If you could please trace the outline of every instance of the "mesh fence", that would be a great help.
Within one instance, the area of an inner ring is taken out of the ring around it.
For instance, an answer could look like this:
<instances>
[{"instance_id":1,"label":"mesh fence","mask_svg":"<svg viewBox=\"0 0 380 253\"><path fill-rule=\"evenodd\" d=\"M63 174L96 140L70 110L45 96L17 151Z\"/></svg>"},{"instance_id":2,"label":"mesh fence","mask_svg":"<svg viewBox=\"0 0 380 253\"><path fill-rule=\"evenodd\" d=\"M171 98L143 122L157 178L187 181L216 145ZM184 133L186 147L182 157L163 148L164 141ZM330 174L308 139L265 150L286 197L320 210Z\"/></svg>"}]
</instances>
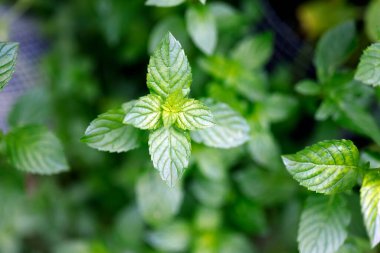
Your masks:
<instances>
[{"instance_id":1,"label":"mesh fence","mask_svg":"<svg viewBox=\"0 0 380 253\"><path fill-rule=\"evenodd\" d=\"M0 93L0 129L7 130L7 116L12 106L20 95L21 95L27 90L41 82L43 78L39 69L42 52L44 51L45 46L40 33L36 24L31 18L21 18L14 21L9 28L9 40L12 41L19 42L20 46L16 65L16 69L12 79L9 83ZM0 15L4 14L5 8L0 8Z\"/></svg>"}]
</instances>

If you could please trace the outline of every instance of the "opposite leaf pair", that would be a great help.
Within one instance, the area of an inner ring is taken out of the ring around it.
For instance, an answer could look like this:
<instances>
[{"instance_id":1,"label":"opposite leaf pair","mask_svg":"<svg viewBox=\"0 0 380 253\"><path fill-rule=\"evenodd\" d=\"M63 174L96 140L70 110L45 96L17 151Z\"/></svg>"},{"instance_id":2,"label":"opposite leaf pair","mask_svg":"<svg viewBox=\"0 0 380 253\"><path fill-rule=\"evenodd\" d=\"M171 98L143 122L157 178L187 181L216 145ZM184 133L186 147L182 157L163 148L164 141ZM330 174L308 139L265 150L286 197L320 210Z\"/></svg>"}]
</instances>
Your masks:
<instances>
[{"instance_id":1,"label":"opposite leaf pair","mask_svg":"<svg viewBox=\"0 0 380 253\"><path fill-rule=\"evenodd\" d=\"M190 130L194 140L213 147L228 148L238 146L248 140L249 126L243 118L226 105L208 100L204 102L188 98L192 79L190 66L180 44L169 32L161 42L150 59L147 78L147 84L151 94L142 97L135 101L129 102L123 105L123 109L113 110L101 115L95 120L88 127L82 140L92 147L103 151L120 152L131 150L139 145L139 129L150 130L149 137L149 152L155 168L160 171L161 178L173 187L189 163L191 149Z\"/></svg>"}]
</instances>

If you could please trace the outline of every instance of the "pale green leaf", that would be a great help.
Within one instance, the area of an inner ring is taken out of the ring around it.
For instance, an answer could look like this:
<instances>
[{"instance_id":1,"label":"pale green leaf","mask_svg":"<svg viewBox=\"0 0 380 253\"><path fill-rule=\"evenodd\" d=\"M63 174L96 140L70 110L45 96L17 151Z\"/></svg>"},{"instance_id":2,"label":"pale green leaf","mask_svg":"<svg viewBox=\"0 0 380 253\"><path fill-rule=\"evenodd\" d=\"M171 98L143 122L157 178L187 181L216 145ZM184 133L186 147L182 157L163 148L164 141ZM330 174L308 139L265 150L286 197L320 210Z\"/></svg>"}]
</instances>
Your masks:
<instances>
[{"instance_id":1,"label":"pale green leaf","mask_svg":"<svg viewBox=\"0 0 380 253\"><path fill-rule=\"evenodd\" d=\"M161 177L169 186L173 187L177 182L182 175L185 168L187 168L189 161L191 149L191 144L188 132L184 131L180 131L173 127L165 128L167 127L163 127L156 130L149 135L149 152L154 166L160 173Z\"/></svg>"},{"instance_id":2,"label":"pale green leaf","mask_svg":"<svg viewBox=\"0 0 380 253\"><path fill-rule=\"evenodd\" d=\"M281 152L278 144L271 132L267 129L255 126L257 127L251 127L251 131L250 135L251 137L248 143L248 150L251 156L256 163L269 169L277 169L282 167L280 156Z\"/></svg>"},{"instance_id":3,"label":"pale green leaf","mask_svg":"<svg viewBox=\"0 0 380 253\"><path fill-rule=\"evenodd\" d=\"M234 233L229 233L227 234L226 234L221 238L220 253L252 253L256 252L252 247L252 245L249 239L240 234Z\"/></svg>"},{"instance_id":4,"label":"pale green leaf","mask_svg":"<svg viewBox=\"0 0 380 253\"><path fill-rule=\"evenodd\" d=\"M343 244L347 236L347 228L351 218L351 215L343 198L338 195L331 198L327 197L328 196L309 197L305 208L302 213L299 228L298 235L299 249L300 253L335 253Z\"/></svg>"},{"instance_id":5,"label":"pale green leaf","mask_svg":"<svg viewBox=\"0 0 380 253\"><path fill-rule=\"evenodd\" d=\"M130 125L126 125L122 122L125 116L125 112L121 109L113 109L106 112L100 115L94 120L90 124L86 130L84 135L80 140L85 143L89 146L96 149L103 151L114 152L125 152L137 148L139 145L139 130Z\"/></svg>"},{"instance_id":6,"label":"pale green leaf","mask_svg":"<svg viewBox=\"0 0 380 253\"><path fill-rule=\"evenodd\" d=\"M18 43L10 42L0 42L0 90L5 87L5 86L9 81L10 80L15 69L15 67L17 55L19 45Z\"/></svg>"},{"instance_id":7,"label":"pale green leaf","mask_svg":"<svg viewBox=\"0 0 380 253\"><path fill-rule=\"evenodd\" d=\"M220 208L225 202L227 198L229 191L229 185L227 180L214 180L203 178L198 178L191 186L192 191L197 200L205 206L209 207Z\"/></svg>"},{"instance_id":8,"label":"pale green leaf","mask_svg":"<svg viewBox=\"0 0 380 253\"><path fill-rule=\"evenodd\" d=\"M221 103L216 103L210 100L208 100L204 103L210 108L214 118L215 125L211 127L191 132L191 135L194 141L204 144L211 147L224 148L230 148L239 146L246 142L249 138L249 133L250 129L248 124L245 119L236 112L230 108L227 104Z\"/></svg>"},{"instance_id":9,"label":"pale green leaf","mask_svg":"<svg viewBox=\"0 0 380 253\"><path fill-rule=\"evenodd\" d=\"M363 180L362 186L360 192L361 203L362 213L364 218L364 222L373 248L380 242L380 171L376 169L372 171L367 172Z\"/></svg>"},{"instance_id":10,"label":"pale green leaf","mask_svg":"<svg viewBox=\"0 0 380 253\"><path fill-rule=\"evenodd\" d=\"M139 211L143 218L146 222L152 225L158 226L166 223L172 219L178 212L182 202L183 196L182 189L178 186L170 188L162 181L158 173L150 172L140 177L137 183L136 188L137 200Z\"/></svg>"},{"instance_id":11,"label":"pale green leaf","mask_svg":"<svg viewBox=\"0 0 380 253\"><path fill-rule=\"evenodd\" d=\"M161 111L161 106L163 102L160 96L154 94L150 94L139 98L130 110L125 116L124 120L124 124L130 124L137 128L144 129L155 129L160 127Z\"/></svg>"},{"instance_id":12,"label":"pale green leaf","mask_svg":"<svg viewBox=\"0 0 380 253\"><path fill-rule=\"evenodd\" d=\"M249 37L240 42L233 50L231 54L232 58L233 59L241 63L244 68L251 69L255 69L264 67L267 63L272 55L273 51L273 37L272 33L265 33Z\"/></svg>"},{"instance_id":13,"label":"pale green leaf","mask_svg":"<svg viewBox=\"0 0 380 253\"><path fill-rule=\"evenodd\" d=\"M199 0L202 4L206 4L206 1L208 0Z\"/></svg>"},{"instance_id":14,"label":"pale green leaf","mask_svg":"<svg viewBox=\"0 0 380 253\"><path fill-rule=\"evenodd\" d=\"M167 33L158 46L150 58L148 69L147 84L150 91L164 97L177 90L182 89L184 95L188 94L192 79L191 70L188 60L179 42L175 39L171 33Z\"/></svg>"},{"instance_id":15,"label":"pale green leaf","mask_svg":"<svg viewBox=\"0 0 380 253\"><path fill-rule=\"evenodd\" d=\"M356 182L359 170L359 152L355 145L350 140L328 140L319 142L300 151L295 154L282 156L283 161L287 169L294 179L298 181L303 186L311 190L319 193L330 194L341 192L351 189Z\"/></svg>"},{"instance_id":16,"label":"pale green leaf","mask_svg":"<svg viewBox=\"0 0 380 253\"><path fill-rule=\"evenodd\" d=\"M353 50L355 45L356 31L354 22L349 21L339 25L326 32L323 36L319 41L317 46L314 61L314 63L317 69L317 73L319 81L324 82L333 75L335 71L348 57Z\"/></svg>"},{"instance_id":17,"label":"pale green leaf","mask_svg":"<svg viewBox=\"0 0 380 253\"><path fill-rule=\"evenodd\" d=\"M373 0L368 6L366 12L364 22L365 20L365 26L366 32L369 38L373 41L378 41L380 38L380 14L379 16L380 10L380 1L378 0Z\"/></svg>"},{"instance_id":18,"label":"pale green leaf","mask_svg":"<svg viewBox=\"0 0 380 253\"><path fill-rule=\"evenodd\" d=\"M170 16L163 19L156 24L150 33L148 45L149 53L153 53L156 48L159 44L164 36L170 31L181 43L184 48L188 48L189 43L190 43L183 18L178 16Z\"/></svg>"},{"instance_id":19,"label":"pale green leaf","mask_svg":"<svg viewBox=\"0 0 380 253\"><path fill-rule=\"evenodd\" d=\"M295 89L298 93L303 94L301 95L314 96L319 95L321 91L321 87L319 84L312 80L307 79L301 81L296 84Z\"/></svg>"},{"instance_id":20,"label":"pale green leaf","mask_svg":"<svg viewBox=\"0 0 380 253\"><path fill-rule=\"evenodd\" d=\"M52 133L43 127L41 126L32 125L13 129L10 133L7 134L5 138L6 148L6 153L10 163L17 169L27 172L39 174L54 174L66 171L69 169L64 153L63 148L58 138Z\"/></svg>"},{"instance_id":21,"label":"pale green leaf","mask_svg":"<svg viewBox=\"0 0 380 253\"><path fill-rule=\"evenodd\" d=\"M182 104L181 110L178 115L177 122L177 127L187 130L193 130L207 128L212 127L214 124L213 116L210 109L200 101L192 99L187 99L183 105Z\"/></svg>"},{"instance_id":22,"label":"pale green leaf","mask_svg":"<svg viewBox=\"0 0 380 253\"><path fill-rule=\"evenodd\" d=\"M191 236L191 232L189 224L183 221L177 221L170 223L163 226L154 231L147 233L147 242L155 248L163 252L181 252L186 251L190 242Z\"/></svg>"},{"instance_id":23,"label":"pale green leaf","mask_svg":"<svg viewBox=\"0 0 380 253\"><path fill-rule=\"evenodd\" d=\"M186 1L184 0L147 0L145 3L146 5L151 6L168 7L176 6L177 5L181 4Z\"/></svg>"},{"instance_id":24,"label":"pale green leaf","mask_svg":"<svg viewBox=\"0 0 380 253\"><path fill-rule=\"evenodd\" d=\"M379 86L380 84L380 43L374 43L366 49L361 57L355 76L355 79L369 85L375 86Z\"/></svg>"},{"instance_id":25,"label":"pale green leaf","mask_svg":"<svg viewBox=\"0 0 380 253\"><path fill-rule=\"evenodd\" d=\"M207 6L192 6L187 10L186 15L186 20L188 33L189 33L191 38L197 47L203 52L208 55L210 55L214 52L217 42L217 28L215 19L212 13Z\"/></svg>"}]
</instances>

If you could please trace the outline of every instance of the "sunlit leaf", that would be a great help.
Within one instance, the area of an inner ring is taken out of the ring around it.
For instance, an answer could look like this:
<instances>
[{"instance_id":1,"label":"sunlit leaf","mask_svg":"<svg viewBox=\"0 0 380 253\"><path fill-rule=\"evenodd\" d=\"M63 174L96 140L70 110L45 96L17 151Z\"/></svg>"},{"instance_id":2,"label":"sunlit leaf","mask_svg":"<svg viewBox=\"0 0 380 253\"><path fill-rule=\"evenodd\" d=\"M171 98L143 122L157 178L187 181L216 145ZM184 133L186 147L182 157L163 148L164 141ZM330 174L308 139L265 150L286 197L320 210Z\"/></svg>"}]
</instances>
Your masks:
<instances>
[{"instance_id":1,"label":"sunlit leaf","mask_svg":"<svg viewBox=\"0 0 380 253\"><path fill-rule=\"evenodd\" d=\"M161 106L163 102L160 96L152 94L148 95L140 98L136 101L131 109L125 116L124 121L123 119L124 124L129 124L141 129L155 129L159 127L161 122L160 123L161 115Z\"/></svg>"},{"instance_id":2,"label":"sunlit leaf","mask_svg":"<svg viewBox=\"0 0 380 253\"><path fill-rule=\"evenodd\" d=\"M310 190L320 193L331 194L345 191L352 188L356 181L359 170L359 152L355 145L350 140L328 140L319 142L300 151L295 154L282 156L283 161L287 169L294 179Z\"/></svg>"},{"instance_id":3,"label":"sunlit leaf","mask_svg":"<svg viewBox=\"0 0 380 253\"><path fill-rule=\"evenodd\" d=\"M347 228L351 218L351 214L346 206L344 199L340 196L335 196L330 198L326 196L320 196L316 197L309 197L305 208L302 213L299 228L298 235L299 249L300 253L335 253L343 244L347 236Z\"/></svg>"},{"instance_id":4,"label":"sunlit leaf","mask_svg":"<svg viewBox=\"0 0 380 253\"><path fill-rule=\"evenodd\" d=\"M149 140L149 152L154 166L160 173L161 177L169 186L173 187L177 182L182 175L185 169L188 165L190 156L191 148L191 144L188 132L178 130L173 127L165 128L167 127L163 127L150 133Z\"/></svg>"},{"instance_id":5,"label":"sunlit leaf","mask_svg":"<svg viewBox=\"0 0 380 253\"><path fill-rule=\"evenodd\" d=\"M150 91L164 97L177 90L182 89L184 95L188 94L192 79L191 70L189 63L185 54L181 47L180 43L177 41L171 33L167 33L167 35L163 38L151 57L149 62L147 80L147 84Z\"/></svg>"},{"instance_id":6,"label":"sunlit leaf","mask_svg":"<svg viewBox=\"0 0 380 253\"><path fill-rule=\"evenodd\" d=\"M204 129L190 132L194 141L204 144L211 147L224 148L229 148L236 147L246 142L249 138L249 126L245 119L233 110L227 105L222 103L216 103L210 100L204 102L211 110L214 117L215 125L211 127Z\"/></svg>"},{"instance_id":7,"label":"sunlit leaf","mask_svg":"<svg viewBox=\"0 0 380 253\"><path fill-rule=\"evenodd\" d=\"M378 0L374 0L369 3L369 4L367 8L364 21L365 21L365 27L368 37L373 41L378 41L380 38L380 14L379 16L380 10L380 1Z\"/></svg>"},{"instance_id":8,"label":"sunlit leaf","mask_svg":"<svg viewBox=\"0 0 380 253\"><path fill-rule=\"evenodd\" d=\"M363 180L362 186L360 192L361 203L362 213L364 218L364 222L373 248L380 242L380 171L376 169L372 171L367 172Z\"/></svg>"},{"instance_id":9,"label":"sunlit leaf","mask_svg":"<svg viewBox=\"0 0 380 253\"><path fill-rule=\"evenodd\" d=\"M374 43L366 49L361 57L360 62L358 66L357 71L355 75L355 79L369 85L375 86L379 86L380 84L380 43Z\"/></svg>"}]
</instances>

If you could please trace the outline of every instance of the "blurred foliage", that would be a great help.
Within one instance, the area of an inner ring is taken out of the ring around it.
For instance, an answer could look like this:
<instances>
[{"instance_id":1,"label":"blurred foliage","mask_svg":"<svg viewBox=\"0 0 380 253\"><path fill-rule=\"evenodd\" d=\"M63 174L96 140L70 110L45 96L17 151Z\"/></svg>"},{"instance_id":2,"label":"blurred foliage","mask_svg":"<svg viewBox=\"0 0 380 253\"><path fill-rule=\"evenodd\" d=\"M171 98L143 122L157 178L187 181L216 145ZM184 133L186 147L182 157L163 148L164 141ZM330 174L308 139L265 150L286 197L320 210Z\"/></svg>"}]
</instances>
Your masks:
<instances>
[{"instance_id":1,"label":"blurred foliage","mask_svg":"<svg viewBox=\"0 0 380 253\"><path fill-rule=\"evenodd\" d=\"M156 7L153 0L149 6L138 0L23 0L16 4L12 1L4 1L5 5L12 6L20 15L9 20L11 14L0 17L0 34L8 34L7 25L24 12L35 19L48 45L40 68L45 77L43 83L21 96L9 115L8 123L12 128L41 123L54 131L62 142L70 167L70 172L47 177L27 174L13 170L7 159L0 159L0 195L2 200L0 226L0 252L11 253L150 253L173 252L212 253L296 253L298 223L308 219L301 214L304 206L311 209L326 199L304 200L315 195L296 183L280 161L281 153L293 153L320 140L351 138L361 151L361 159L376 167L380 164L380 132L378 124L380 94L377 87L373 88L353 79L361 51L379 37L378 0L358 2L340 0L302 2L298 9L299 24L296 30L302 30L306 40L319 38L326 30L330 31L315 45L314 70L301 75L295 63L299 55L293 55L291 60L279 59L276 49L282 38L274 28L265 25L266 15L264 5L258 0L220 1L170 1L182 4L167 8ZM193 143L189 166L177 188L167 188L151 164L146 140L142 137L141 147L122 154L99 152L80 142L88 124L98 115L148 93L146 86L146 73L149 57L161 39L169 30L180 41L192 67L193 79L191 97L209 97L227 104L246 118L251 130L246 144L232 149L216 149ZM349 232L344 244L337 252L372 253L360 212L359 189L355 187L335 200L333 208L347 207L351 212L351 221L342 223ZM215 41L202 34L206 30L215 35ZM341 23L350 19L364 22L364 28L353 21ZM205 29L202 20L211 20Z\"/></svg>"}]
</instances>

